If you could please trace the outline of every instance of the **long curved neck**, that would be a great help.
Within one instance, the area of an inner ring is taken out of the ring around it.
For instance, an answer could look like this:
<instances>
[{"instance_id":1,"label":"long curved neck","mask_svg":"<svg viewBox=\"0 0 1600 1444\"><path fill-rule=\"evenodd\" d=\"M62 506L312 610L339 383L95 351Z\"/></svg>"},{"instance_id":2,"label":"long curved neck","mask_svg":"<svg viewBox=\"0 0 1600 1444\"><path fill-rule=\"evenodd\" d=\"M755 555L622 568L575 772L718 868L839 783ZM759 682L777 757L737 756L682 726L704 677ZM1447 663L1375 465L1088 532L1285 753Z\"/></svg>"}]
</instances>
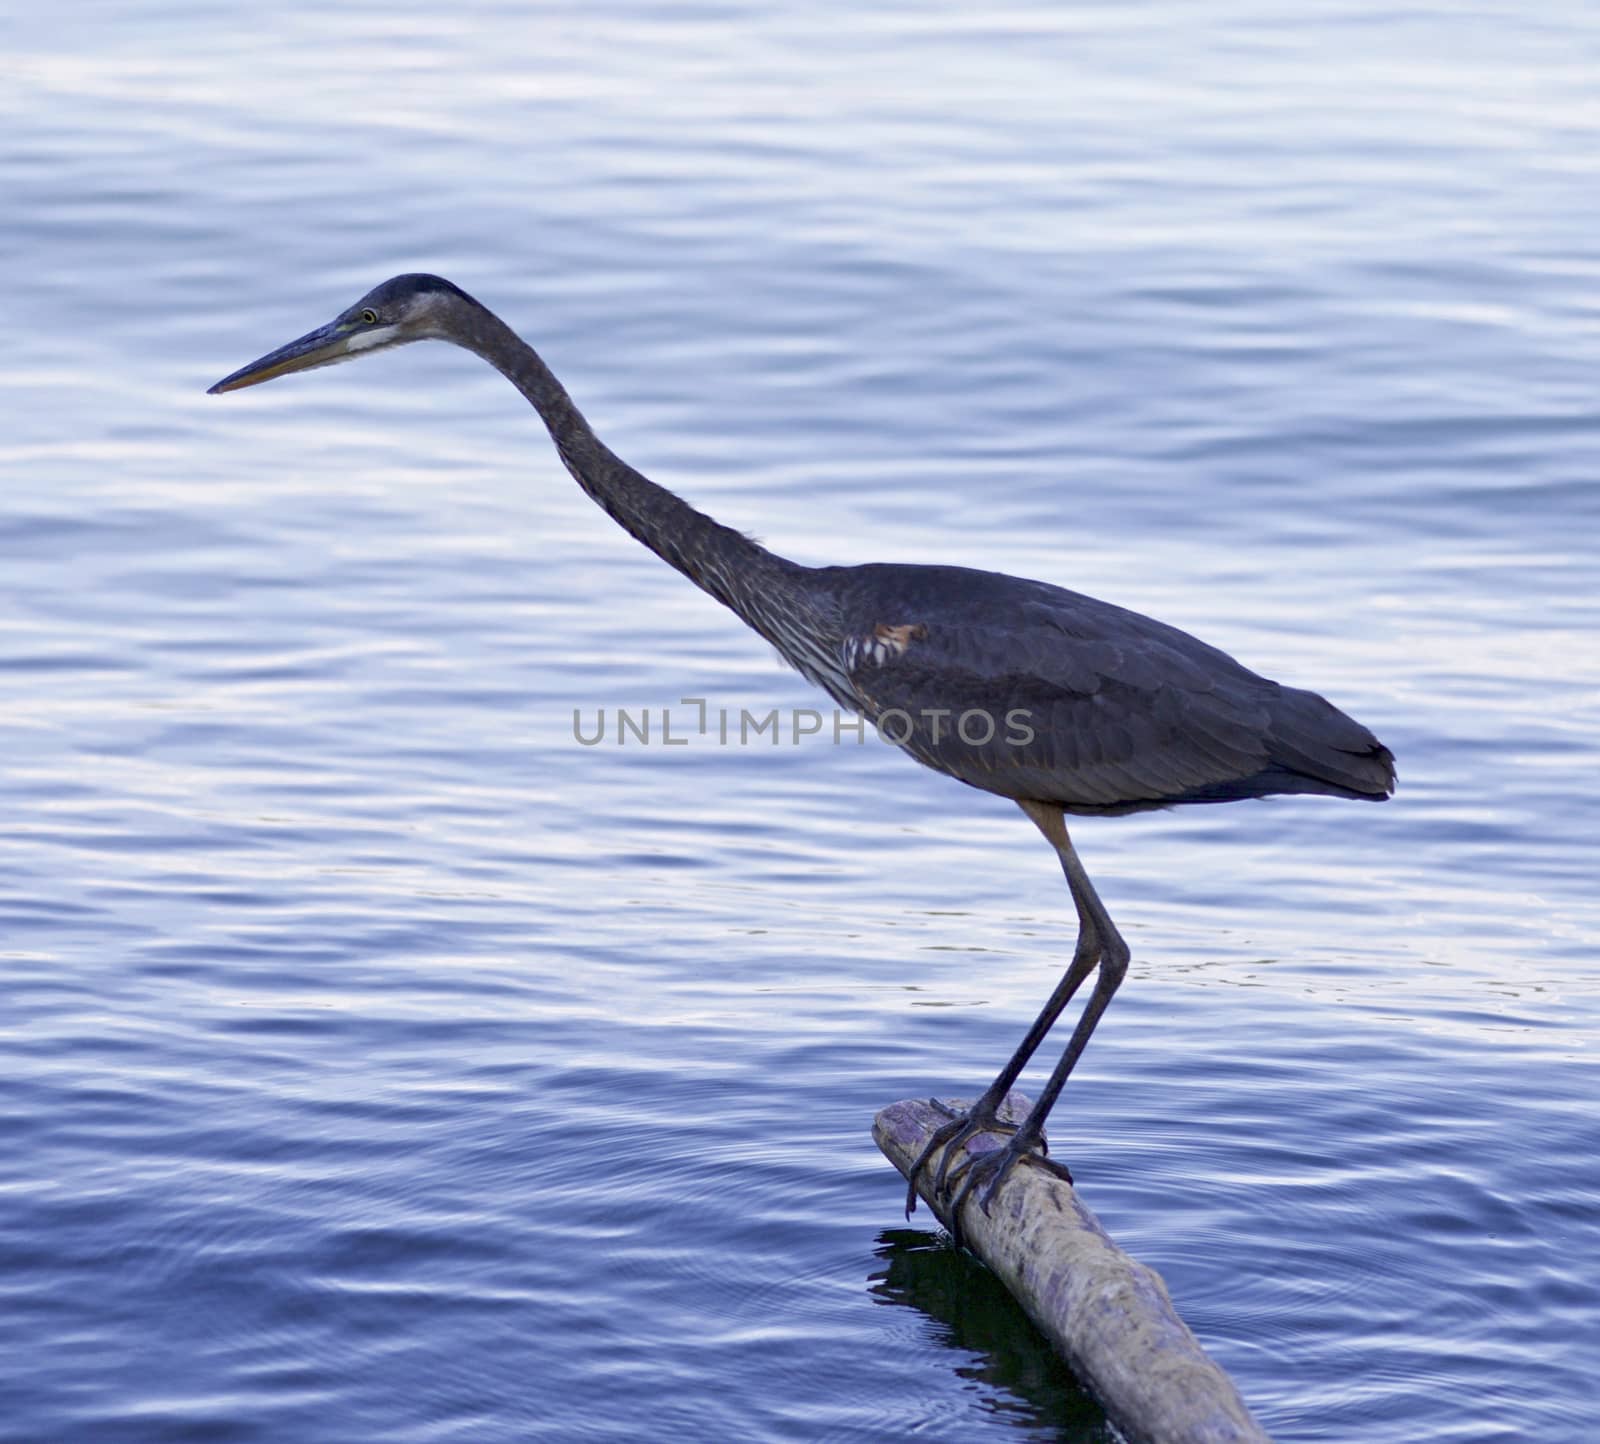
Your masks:
<instances>
[{"instance_id":1,"label":"long curved neck","mask_svg":"<svg viewBox=\"0 0 1600 1444\"><path fill-rule=\"evenodd\" d=\"M453 336L504 374L533 406L548 429L564 465L585 492L633 536L740 617L794 661L790 619L797 602L805 611L803 578L809 570L771 552L744 535L715 521L627 464L601 442L559 381L531 346L485 308L479 306L462 336Z\"/></svg>"}]
</instances>

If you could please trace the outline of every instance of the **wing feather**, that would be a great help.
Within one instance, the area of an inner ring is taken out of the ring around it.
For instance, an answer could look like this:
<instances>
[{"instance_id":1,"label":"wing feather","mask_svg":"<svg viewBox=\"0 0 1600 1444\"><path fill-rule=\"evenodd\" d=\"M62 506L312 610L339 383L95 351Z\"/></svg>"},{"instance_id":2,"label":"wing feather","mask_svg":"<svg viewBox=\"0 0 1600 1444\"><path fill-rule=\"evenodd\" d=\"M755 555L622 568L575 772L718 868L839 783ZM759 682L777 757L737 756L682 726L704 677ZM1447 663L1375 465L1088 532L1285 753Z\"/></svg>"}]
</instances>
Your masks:
<instances>
[{"instance_id":1,"label":"wing feather","mask_svg":"<svg viewBox=\"0 0 1600 1444\"><path fill-rule=\"evenodd\" d=\"M894 635L904 643L890 648L849 638L840 656L862 712L920 762L986 790L1017 798L1053 801L1074 812L1114 812L1283 791L1332 791L1384 796L1393 780L1389 757L1370 733L1316 695L1281 687L1185 633L1133 613L1037 585L1025 602L998 617L965 617L947 624L917 616L882 618L868 636Z\"/></svg>"}]
</instances>

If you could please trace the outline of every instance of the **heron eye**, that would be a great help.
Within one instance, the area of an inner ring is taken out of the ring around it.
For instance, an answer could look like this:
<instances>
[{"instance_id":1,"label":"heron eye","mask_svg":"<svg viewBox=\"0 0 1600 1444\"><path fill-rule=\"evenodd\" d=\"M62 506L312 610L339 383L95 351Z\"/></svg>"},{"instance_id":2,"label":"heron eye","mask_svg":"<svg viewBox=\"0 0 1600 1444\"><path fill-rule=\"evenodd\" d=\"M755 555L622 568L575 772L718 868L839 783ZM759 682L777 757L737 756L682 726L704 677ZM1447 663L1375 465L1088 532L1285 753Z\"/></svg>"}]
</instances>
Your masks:
<instances>
[{"instance_id":1,"label":"heron eye","mask_svg":"<svg viewBox=\"0 0 1600 1444\"><path fill-rule=\"evenodd\" d=\"M360 316L362 322L369 325L376 324L379 318L377 312L370 308L362 309Z\"/></svg>"}]
</instances>

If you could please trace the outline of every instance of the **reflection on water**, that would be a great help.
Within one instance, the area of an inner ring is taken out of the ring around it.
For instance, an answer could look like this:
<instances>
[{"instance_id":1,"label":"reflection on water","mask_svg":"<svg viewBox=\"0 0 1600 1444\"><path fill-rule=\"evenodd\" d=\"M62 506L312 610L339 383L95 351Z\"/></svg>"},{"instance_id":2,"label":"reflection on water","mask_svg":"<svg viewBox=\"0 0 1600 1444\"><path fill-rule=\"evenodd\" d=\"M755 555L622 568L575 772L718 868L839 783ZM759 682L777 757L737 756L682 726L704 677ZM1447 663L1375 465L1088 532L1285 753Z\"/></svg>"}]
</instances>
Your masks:
<instances>
[{"instance_id":1,"label":"reflection on water","mask_svg":"<svg viewBox=\"0 0 1600 1444\"><path fill-rule=\"evenodd\" d=\"M880 1233L876 1255L884 1265L871 1276L870 1293L882 1303L917 1309L939 1326L927 1336L963 1357L953 1372L988 1396L988 1404L998 1415L1009 1415L1045 1437L1081 1444L1107 1444L1116 1437L1091 1396L1065 1388L1061 1361L1012 1296L988 1269L945 1239L914 1229L891 1229Z\"/></svg>"}]
</instances>

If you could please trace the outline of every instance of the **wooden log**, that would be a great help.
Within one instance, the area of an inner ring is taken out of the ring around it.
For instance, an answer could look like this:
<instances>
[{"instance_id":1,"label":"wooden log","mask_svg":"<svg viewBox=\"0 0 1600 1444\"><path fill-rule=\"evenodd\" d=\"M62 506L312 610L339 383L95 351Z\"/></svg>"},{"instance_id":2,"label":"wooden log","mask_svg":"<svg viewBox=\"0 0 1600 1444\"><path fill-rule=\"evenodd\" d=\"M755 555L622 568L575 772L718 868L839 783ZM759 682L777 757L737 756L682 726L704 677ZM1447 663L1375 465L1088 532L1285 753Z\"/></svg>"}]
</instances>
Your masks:
<instances>
[{"instance_id":1,"label":"wooden log","mask_svg":"<svg viewBox=\"0 0 1600 1444\"><path fill-rule=\"evenodd\" d=\"M1271 1444L1227 1375L1205 1352L1176 1312L1160 1275L1121 1251L1067 1181L1024 1160L1012 1170L986 1215L971 1195L962 1208L961 1235L966 1244L1006 1285L1132 1444ZM925 1100L905 1100L881 1109L874 1122L874 1140L903 1176L947 1116ZM950 1221L930 1192L942 1149L918 1178L918 1193L948 1229ZM965 1150L974 1156L1004 1145L1003 1136L983 1132L970 1140ZM1006 1100L1012 1122L1027 1116L1030 1101L1015 1092ZM950 1099L947 1106L960 1109L968 1105Z\"/></svg>"}]
</instances>

